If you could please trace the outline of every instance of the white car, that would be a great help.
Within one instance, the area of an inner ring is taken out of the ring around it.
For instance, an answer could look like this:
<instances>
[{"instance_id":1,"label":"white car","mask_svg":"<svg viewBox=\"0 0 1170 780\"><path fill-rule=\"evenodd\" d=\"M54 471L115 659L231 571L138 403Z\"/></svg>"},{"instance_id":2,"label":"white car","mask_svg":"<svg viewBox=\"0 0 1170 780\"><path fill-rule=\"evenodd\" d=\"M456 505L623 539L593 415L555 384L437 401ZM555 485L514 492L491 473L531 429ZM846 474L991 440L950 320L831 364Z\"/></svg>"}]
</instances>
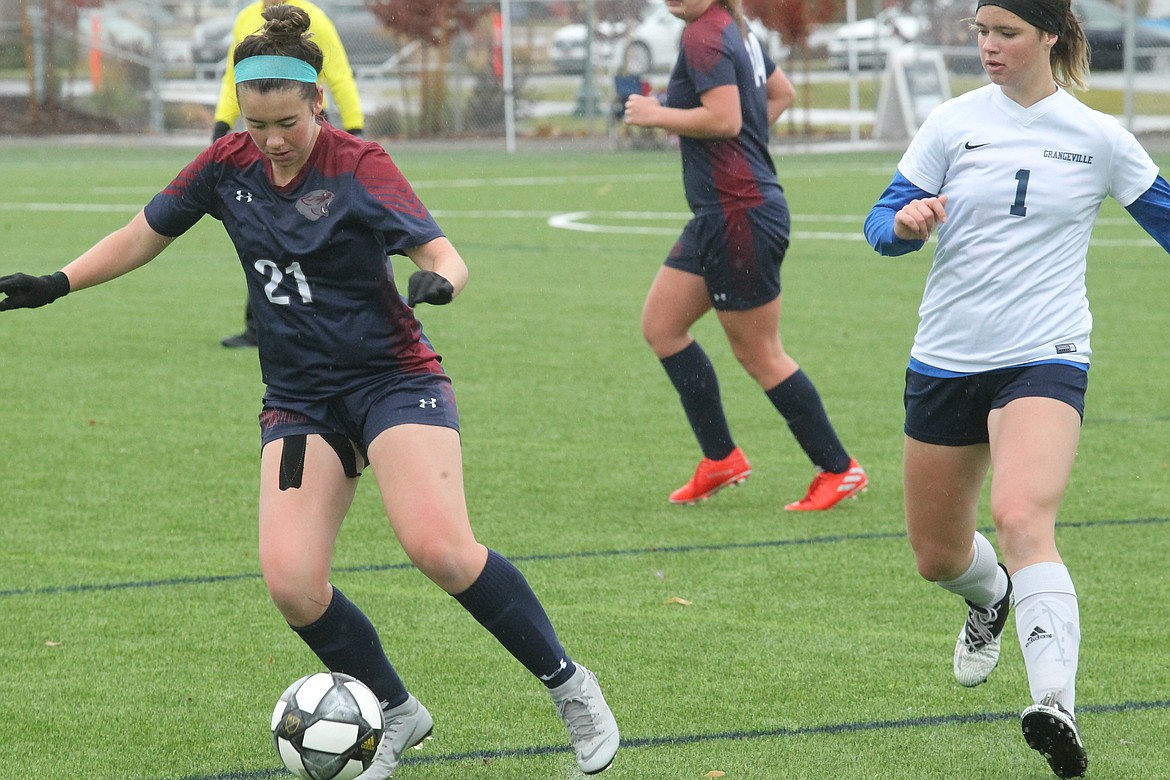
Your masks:
<instances>
[{"instance_id":1,"label":"white car","mask_svg":"<svg viewBox=\"0 0 1170 780\"><path fill-rule=\"evenodd\" d=\"M622 72L634 75L643 75L653 72L668 72L677 60L681 35L685 23L670 13L662 0L654 0L645 5L639 20L630 28L623 22L604 21L598 24L593 39L594 66L604 72ZM557 29L549 45L550 60L558 71L565 73L580 73L584 71L586 26L582 24L574 24ZM760 40L765 50L773 60L783 59L789 54L778 33L765 27L757 20L749 20L749 27Z\"/></svg>"},{"instance_id":2,"label":"white car","mask_svg":"<svg viewBox=\"0 0 1170 780\"><path fill-rule=\"evenodd\" d=\"M79 39L90 43L96 31L102 45L116 49L121 49L142 54L151 53L152 43L151 34L137 14L132 13L135 9L126 9L114 3L106 7L90 8L82 10L77 14Z\"/></svg>"},{"instance_id":3,"label":"white car","mask_svg":"<svg viewBox=\"0 0 1170 780\"><path fill-rule=\"evenodd\" d=\"M392 34L373 13L363 7L338 3L334 6L319 0L317 5L327 12L336 30L352 68L359 72L363 66L376 68L393 56L399 50ZM221 78L233 39L234 15L225 15L210 18L194 27L191 34L191 57L197 78Z\"/></svg>"},{"instance_id":4,"label":"white car","mask_svg":"<svg viewBox=\"0 0 1170 780\"><path fill-rule=\"evenodd\" d=\"M878 13L875 17L841 25L834 31L826 44L830 62L834 67L849 68L849 53L851 49L855 51L859 68L884 68L886 56L891 51L916 40L923 31L923 21L918 17L900 12L895 9L888 9Z\"/></svg>"},{"instance_id":5,"label":"white car","mask_svg":"<svg viewBox=\"0 0 1170 780\"><path fill-rule=\"evenodd\" d=\"M553 34L548 45L549 60L558 72L568 74L581 74L585 71L587 27L579 23L560 27ZM604 20L597 24L592 41L594 67L600 71L606 71L610 69L618 41L626 34L626 23L619 21Z\"/></svg>"},{"instance_id":6,"label":"white car","mask_svg":"<svg viewBox=\"0 0 1170 780\"><path fill-rule=\"evenodd\" d=\"M651 72L663 72L671 70L678 57L681 36L685 23L670 13L663 2L652 2L647 5L640 20L619 47L616 63L622 71L639 76ZM757 20L749 18L749 27L760 41L764 49L775 62L787 57L788 50L782 43L779 33L767 28Z\"/></svg>"}]
</instances>

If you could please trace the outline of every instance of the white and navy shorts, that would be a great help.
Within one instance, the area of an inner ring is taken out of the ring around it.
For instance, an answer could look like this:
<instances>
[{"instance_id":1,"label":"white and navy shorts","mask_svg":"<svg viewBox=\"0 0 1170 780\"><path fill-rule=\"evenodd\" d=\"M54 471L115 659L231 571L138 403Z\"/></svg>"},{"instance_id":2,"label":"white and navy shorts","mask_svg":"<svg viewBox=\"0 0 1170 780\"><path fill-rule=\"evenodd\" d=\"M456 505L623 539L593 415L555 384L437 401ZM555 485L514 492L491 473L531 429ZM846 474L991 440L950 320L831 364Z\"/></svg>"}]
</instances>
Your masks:
<instances>
[{"instance_id":1,"label":"white and navy shorts","mask_svg":"<svg viewBox=\"0 0 1170 780\"><path fill-rule=\"evenodd\" d=\"M963 446L989 442L987 419L991 410L1004 407L1013 400L1025 397L1044 397L1059 400L1073 407L1083 419L1088 377L1087 370L1061 363L1042 363L955 377L936 377L907 369L904 401L906 412L904 431L907 436L925 443L949 446Z\"/></svg>"}]
</instances>

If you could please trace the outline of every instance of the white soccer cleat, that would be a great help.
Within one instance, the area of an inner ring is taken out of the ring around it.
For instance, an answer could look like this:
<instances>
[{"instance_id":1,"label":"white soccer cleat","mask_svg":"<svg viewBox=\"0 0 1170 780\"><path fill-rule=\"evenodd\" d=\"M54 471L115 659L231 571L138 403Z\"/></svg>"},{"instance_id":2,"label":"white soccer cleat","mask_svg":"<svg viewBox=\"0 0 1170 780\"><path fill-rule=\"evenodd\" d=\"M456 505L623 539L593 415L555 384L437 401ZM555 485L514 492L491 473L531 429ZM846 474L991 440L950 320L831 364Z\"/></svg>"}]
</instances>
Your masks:
<instances>
[{"instance_id":1,"label":"white soccer cleat","mask_svg":"<svg viewBox=\"0 0 1170 780\"><path fill-rule=\"evenodd\" d=\"M415 746L431 735L433 728L433 720L428 710L412 695L408 695L407 701L392 709L384 709L384 733L372 763L356 780L387 780L392 777L400 762L402 754L409 748Z\"/></svg>"},{"instance_id":2,"label":"white soccer cleat","mask_svg":"<svg viewBox=\"0 0 1170 780\"><path fill-rule=\"evenodd\" d=\"M1001 600L989 607L978 606L968 601L969 613L955 646L953 661L953 669L956 680L965 687L973 687L985 682L998 663L1001 646L1001 638L1012 602L1013 588L1009 577L1007 591Z\"/></svg>"},{"instance_id":3,"label":"white soccer cleat","mask_svg":"<svg viewBox=\"0 0 1170 780\"><path fill-rule=\"evenodd\" d=\"M592 775L607 769L611 764L619 746L620 738L617 723L603 696L595 675L589 670L579 664L570 680L550 691L558 712L565 724L576 755L577 764L583 773Z\"/></svg>"}]
</instances>

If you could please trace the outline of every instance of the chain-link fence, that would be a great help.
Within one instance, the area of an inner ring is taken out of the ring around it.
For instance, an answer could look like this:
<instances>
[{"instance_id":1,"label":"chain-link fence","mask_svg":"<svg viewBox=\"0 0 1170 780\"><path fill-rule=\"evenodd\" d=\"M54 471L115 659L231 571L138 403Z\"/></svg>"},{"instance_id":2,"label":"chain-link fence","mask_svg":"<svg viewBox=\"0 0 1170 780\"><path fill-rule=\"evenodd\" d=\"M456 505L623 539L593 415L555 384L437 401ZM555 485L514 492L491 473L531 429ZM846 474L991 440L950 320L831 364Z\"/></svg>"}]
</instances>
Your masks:
<instances>
[{"instance_id":1,"label":"chain-link fence","mask_svg":"<svg viewBox=\"0 0 1170 780\"><path fill-rule=\"evenodd\" d=\"M377 137L514 138L593 138L641 145L621 127L619 95L632 88L655 92L665 89L683 24L668 13L662 0L464 0L460 3L419 0L315 0L337 28L356 75L368 136ZM0 134L74 133L210 133L233 22L243 0L0 0ZM805 45L780 40L779 34L757 25L756 31L797 85L797 104L776 126L777 137L868 139L884 102L883 67L889 51L910 41L944 52L954 94L982 82L972 37L963 21L972 3L949 0L840 0L836 19L813 30ZM1139 114L1142 121L1170 132L1170 21L1161 39L1143 21L1130 72L1119 72L1125 9L1106 0L1073 0L1079 14L1095 23L1095 36L1114 35L1118 49L1094 51L1094 82L1123 92L1112 114ZM435 9L451 5L460 12L436 21Z\"/></svg>"}]
</instances>

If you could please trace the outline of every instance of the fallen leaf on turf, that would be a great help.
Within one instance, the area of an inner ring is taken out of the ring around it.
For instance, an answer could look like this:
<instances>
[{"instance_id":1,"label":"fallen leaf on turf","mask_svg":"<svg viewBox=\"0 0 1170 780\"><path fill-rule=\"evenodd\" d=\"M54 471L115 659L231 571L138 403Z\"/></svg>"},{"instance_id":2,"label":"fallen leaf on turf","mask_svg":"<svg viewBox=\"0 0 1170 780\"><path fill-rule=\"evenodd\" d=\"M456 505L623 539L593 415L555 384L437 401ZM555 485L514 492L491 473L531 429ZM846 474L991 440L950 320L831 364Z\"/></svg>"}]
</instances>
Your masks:
<instances>
[{"instance_id":1,"label":"fallen leaf on turf","mask_svg":"<svg viewBox=\"0 0 1170 780\"><path fill-rule=\"evenodd\" d=\"M676 604L684 606L691 606L693 602L690 601L677 596L672 596L666 600L665 604Z\"/></svg>"},{"instance_id":2,"label":"fallen leaf on turf","mask_svg":"<svg viewBox=\"0 0 1170 780\"><path fill-rule=\"evenodd\" d=\"M47 647L58 647L64 644L62 641L46 640L45 645Z\"/></svg>"},{"instance_id":3,"label":"fallen leaf on turf","mask_svg":"<svg viewBox=\"0 0 1170 780\"><path fill-rule=\"evenodd\" d=\"M705 774L705 777L710 778L719 778L724 777L726 773L722 771L718 770L711 770Z\"/></svg>"}]
</instances>

